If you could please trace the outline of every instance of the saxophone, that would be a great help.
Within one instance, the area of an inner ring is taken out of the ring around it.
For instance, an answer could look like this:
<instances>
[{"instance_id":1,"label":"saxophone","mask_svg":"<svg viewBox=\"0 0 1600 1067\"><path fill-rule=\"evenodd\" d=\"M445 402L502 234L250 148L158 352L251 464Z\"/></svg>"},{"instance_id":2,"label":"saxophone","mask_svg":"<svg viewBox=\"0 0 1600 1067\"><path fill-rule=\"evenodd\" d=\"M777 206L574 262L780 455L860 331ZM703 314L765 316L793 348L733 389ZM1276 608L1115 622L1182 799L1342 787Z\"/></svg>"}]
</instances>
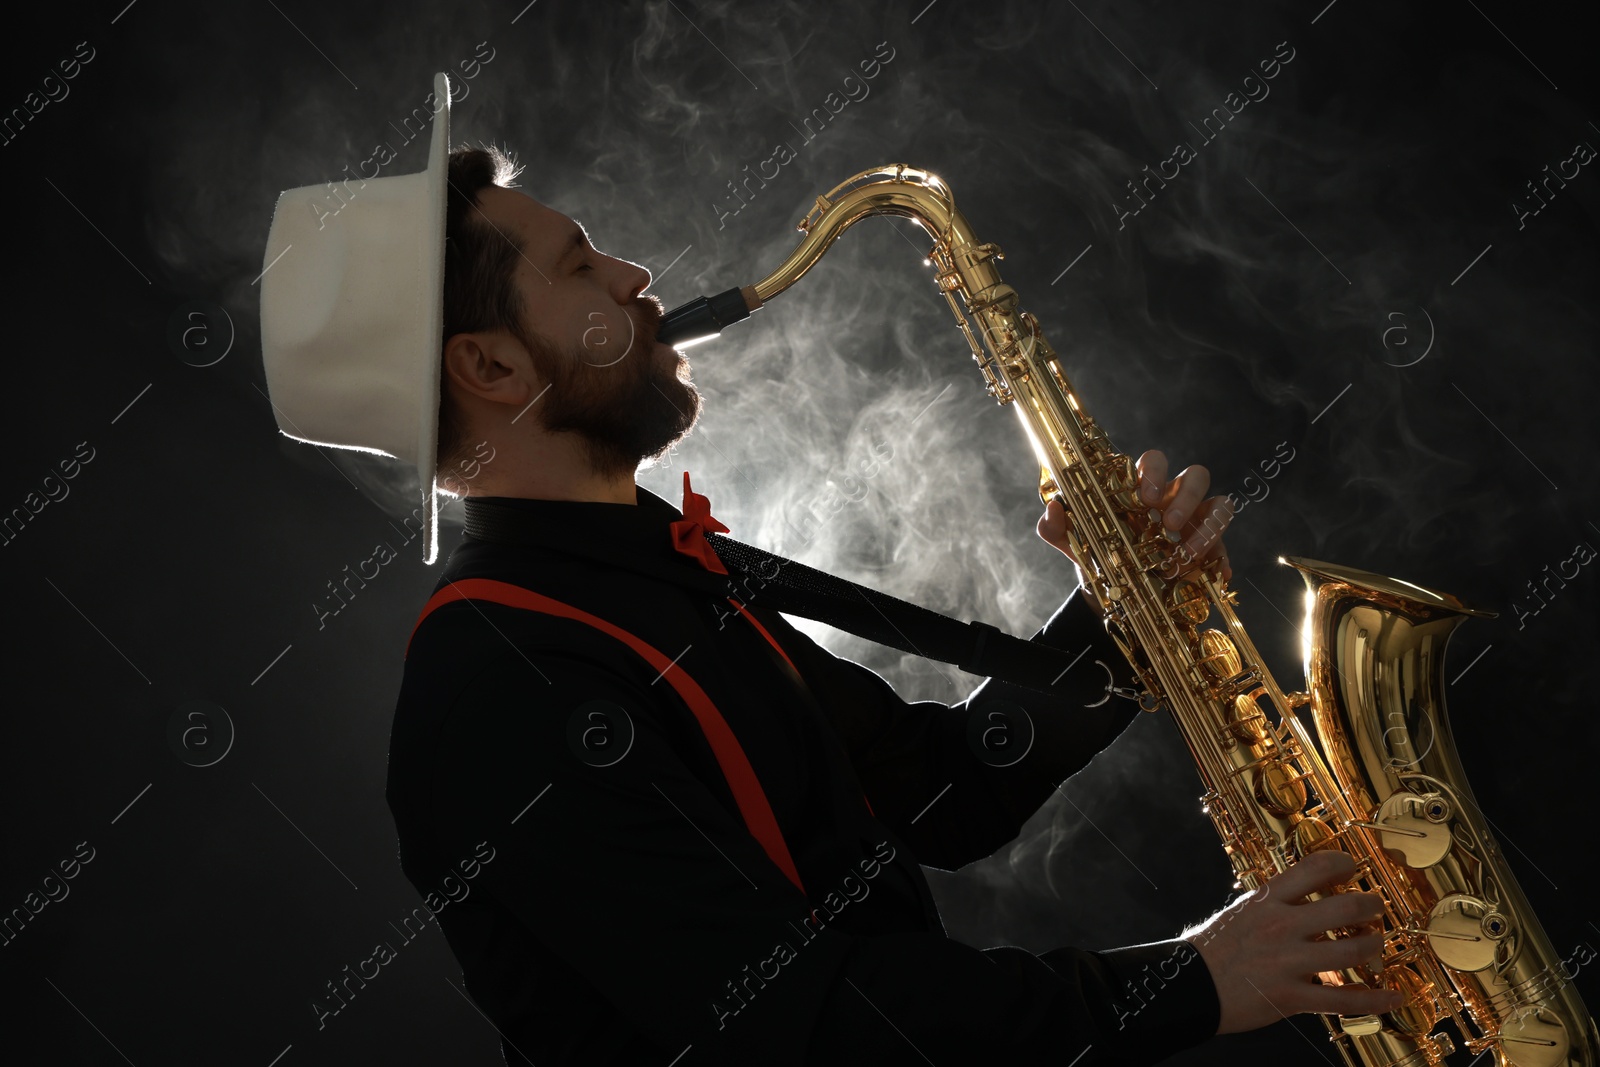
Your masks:
<instances>
[{"instance_id":1,"label":"saxophone","mask_svg":"<svg viewBox=\"0 0 1600 1067\"><path fill-rule=\"evenodd\" d=\"M1350 889L1376 892L1385 902L1383 966L1376 974L1363 967L1319 975L1324 984L1390 987L1405 995L1403 1006L1382 1016L1322 1016L1348 1067L1432 1067L1455 1051L1455 1040L1437 1026L1448 1017L1474 1057L1494 1049L1499 1067L1600 1067L1600 1034L1570 982L1573 966L1556 954L1504 859L1460 767L1446 716L1442 677L1446 645L1455 628L1469 616L1489 616L1444 593L1365 571L1297 557L1279 557L1305 579L1305 692L1284 692L1246 633L1216 562L1178 577L1173 533L1138 499L1136 470L1084 408L1053 350L996 269L1000 248L978 241L942 179L928 172L898 163L859 173L820 198L798 227L805 236L783 264L760 282L686 304L665 317L658 336L681 347L708 339L801 280L846 229L870 215L900 215L920 225L934 242L927 259L992 397L1015 410L1039 463L1041 500L1061 499L1070 518L1069 544L1106 613L1105 625L1142 683L1141 707L1169 709L1199 769L1205 805L1242 888L1252 890L1314 850L1343 849L1358 863ZM1295 711L1309 704L1317 743Z\"/></svg>"}]
</instances>

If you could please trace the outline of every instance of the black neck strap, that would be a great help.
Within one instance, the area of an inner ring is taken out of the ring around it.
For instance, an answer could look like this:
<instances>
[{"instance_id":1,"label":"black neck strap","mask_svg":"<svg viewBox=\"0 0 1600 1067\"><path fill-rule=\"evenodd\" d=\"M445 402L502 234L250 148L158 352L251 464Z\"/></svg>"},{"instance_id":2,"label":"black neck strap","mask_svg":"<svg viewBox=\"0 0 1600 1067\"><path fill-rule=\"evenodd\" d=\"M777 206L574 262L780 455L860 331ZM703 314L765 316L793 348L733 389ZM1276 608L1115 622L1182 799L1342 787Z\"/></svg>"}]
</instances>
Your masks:
<instances>
[{"instance_id":1,"label":"black neck strap","mask_svg":"<svg viewBox=\"0 0 1600 1067\"><path fill-rule=\"evenodd\" d=\"M944 662L981 677L991 677L1086 706L1103 702L1108 691L1106 681L1094 670L1072 670L1078 655L1044 644L1018 638L980 620L966 623L720 534L705 535L729 572L727 576L687 565L669 576L674 583L719 597L730 597L744 604L816 620L859 637L924 658ZM526 518L515 511L480 499L466 510L466 534L475 539L509 544L548 543L526 528ZM651 576L664 577L659 568L650 570Z\"/></svg>"}]
</instances>

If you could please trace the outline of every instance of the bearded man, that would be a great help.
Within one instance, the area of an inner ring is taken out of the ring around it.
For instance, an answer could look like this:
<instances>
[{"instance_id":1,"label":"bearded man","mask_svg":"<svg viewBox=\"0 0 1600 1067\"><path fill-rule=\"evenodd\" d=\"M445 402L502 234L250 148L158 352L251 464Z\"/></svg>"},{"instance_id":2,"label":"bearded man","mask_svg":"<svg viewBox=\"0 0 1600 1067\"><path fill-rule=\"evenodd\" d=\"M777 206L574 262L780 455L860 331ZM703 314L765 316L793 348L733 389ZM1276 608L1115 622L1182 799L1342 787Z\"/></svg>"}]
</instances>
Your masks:
<instances>
[{"instance_id":1,"label":"bearded man","mask_svg":"<svg viewBox=\"0 0 1600 1067\"><path fill-rule=\"evenodd\" d=\"M972 947L946 937L921 866L953 870L1002 848L1061 783L1117 737L1139 711L1133 701L1063 699L990 678L961 703L905 702L873 671L827 652L777 613L717 585L727 571L705 534L723 528L686 478L681 510L635 483L636 471L691 432L702 405L685 357L655 338L664 313L644 267L600 251L576 222L512 186L512 163L496 149L447 149L448 89L441 74L429 172L365 182L324 234L294 212L320 190L283 193L267 256L290 244L263 294L263 344L280 428L300 439L382 452L415 463L431 510L437 487L464 497L465 530L411 636L392 729L387 796L399 833L401 865L462 966L467 991L500 1033L508 1064L1148 1064L1213 1037L1306 1011L1364 1014L1399 1004L1389 990L1320 986L1314 975L1369 961L1381 947L1376 933L1327 940L1324 931L1367 924L1381 913L1372 894L1335 891L1355 873L1343 853L1316 853L1180 937L1120 949ZM1143 499L1186 539L1191 567L1226 561L1219 532L1230 514L1199 465L1169 479L1166 457L1152 450L1138 461ZM1032 641L1068 651L1092 648L1120 688L1134 681L1085 588L1073 591ZM998 707L1022 707L1037 731L1025 757L997 767L966 743L970 717ZM1052 503L1036 532L1065 553L1066 516ZM432 517L423 557L432 563L438 536ZM337 295L320 295L327 271L338 274Z\"/></svg>"}]
</instances>

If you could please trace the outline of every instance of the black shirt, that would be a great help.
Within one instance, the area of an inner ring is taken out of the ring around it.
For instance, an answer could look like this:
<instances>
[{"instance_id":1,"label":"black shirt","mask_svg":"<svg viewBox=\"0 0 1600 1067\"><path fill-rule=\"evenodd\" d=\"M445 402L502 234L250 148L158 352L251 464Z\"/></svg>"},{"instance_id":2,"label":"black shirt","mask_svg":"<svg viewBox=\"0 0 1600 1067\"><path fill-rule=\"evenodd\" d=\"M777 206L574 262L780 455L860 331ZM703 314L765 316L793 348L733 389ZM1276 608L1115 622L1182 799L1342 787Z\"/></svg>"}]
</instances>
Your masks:
<instances>
[{"instance_id":1,"label":"black shirt","mask_svg":"<svg viewBox=\"0 0 1600 1067\"><path fill-rule=\"evenodd\" d=\"M745 752L775 815L806 893L790 882L750 832L698 721L657 669L622 641L583 622L475 600L439 606L412 635L393 725L387 790L405 872L443 928L473 998L500 1031L508 1063L565 1064L1058 1064L1148 1064L1212 1036L1220 1014L1213 983L1199 955L1182 940L1097 952L1064 947L1037 955L1012 946L979 950L946 938L919 863L951 871L1007 845L1058 785L1116 737L1137 713L1135 702L1115 697L1089 709L989 679L963 703L904 702L877 673L825 651L746 589L740 599L783 652L728 605L684 580L703 565L675 547L668 527L681 513L642 487L634 504L469 497L467 535L448 561L437 588L471 578L493 578L534 590L620 627L671 658L715 703ZM1091 606L1071 596L1034 639L1083 655L1075 671L1132 682ZM1024 707L1035 734L1023 757L985 758L978 738L991 709ZM474 538L489 513L512 520L521 544Z\"/></svg>"}]
</instances>

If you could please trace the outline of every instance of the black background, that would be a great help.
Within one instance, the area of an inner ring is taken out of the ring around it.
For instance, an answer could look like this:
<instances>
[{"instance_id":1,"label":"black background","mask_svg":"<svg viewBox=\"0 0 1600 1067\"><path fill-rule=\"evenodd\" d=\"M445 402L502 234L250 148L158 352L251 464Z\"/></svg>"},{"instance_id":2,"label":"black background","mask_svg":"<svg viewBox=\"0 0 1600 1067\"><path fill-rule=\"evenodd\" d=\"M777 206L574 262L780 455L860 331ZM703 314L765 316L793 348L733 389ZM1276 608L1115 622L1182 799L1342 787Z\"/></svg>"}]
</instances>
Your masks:
<instances>
[{"instance_id":1,"label":"black background","mask_svg":"<svg viewBox=\"0 0 1600 1067\"><path fill-rule=\"evenodd\" d=\"M54 5L8 28L0 110L16 108L84 40L95 57L3 146L8 380L0 506L9 515L86 441L95 458L0 549L9 596L0 911L9 913L85 840L96 856L0 953L8 1018L0 1042L33 1063L498 1063L495 1032L465 999L443 937L430 929L319 1032L307 1002L420 902L401 875L383 789L388 728L405 636L437 576L414 542L320 631L311 605L409 510L415 489L398 463L302 445L278 434L263 389L255 283L278 190L343 177L385 139L400 151L385 175L422 170L427 147L395 132L442 71L490 50L452 113L453 141L495 141L518 152L528 193L584 222L601 249L646 264L666 305L761 277L786 253L813 198L857 171L899 160L940 173L1052 340L1089 408L1128 453L1152 447L1210 467L1217 490L1256 493L1228 534L1243 616L1288 688L1298 686L1299 581L1278 553L1341 561L1447 590L1501 615L1462 626L1446 669L1453 722L1473 786L1559 954L1597 944L1587 791L1597 739L1588 675L1596 652L1594 567L1587 566L1534 615L1527 584L1600 537L1594 457L1596 173L1590 164L1520 229L1513 204L1581 141L1600 145L1589 83L1593 42L1563 9L1517 4L1336 4L746 3L188 4ZM854 229L807 279L734 334L689 354L708 404L700 428L640 482L674 501L686 466L733 534L948 612L1030 633L1069 589L1072 568L1033 535L1032 463L1014 419L988 400L919 258L926 244L911 223L876 219ZM1170 936L1228 898L1227 869L1173 726L1146 716L990 860L933 879L952 935L975 944L1112 946ZM1197 1048L1174 1063L1316 1063L1329 1058L1319 1022L1304 1019ZM958 700L974 680L827 632L828 645L883 672L908 696ZM1201 145L1192 128L1284 41L1295 57L1216 139ZM794 128L883 43L894 52L858 99L808 138ZM1124 182L1192 142L1198 157L1119 230ZM782 142L797 155L735 215L726 185ZM169 723L187 700L223 708L235 736L220 760L228 734L219 712L187 745L169 743ZM894 458L864 479L858 462L888 446ZM1292 447L1270 483L1244 479ZM185 348L168 334L198 320ZM443 551L460 537L456 504Z\"/></svg>"}]
</instances>

